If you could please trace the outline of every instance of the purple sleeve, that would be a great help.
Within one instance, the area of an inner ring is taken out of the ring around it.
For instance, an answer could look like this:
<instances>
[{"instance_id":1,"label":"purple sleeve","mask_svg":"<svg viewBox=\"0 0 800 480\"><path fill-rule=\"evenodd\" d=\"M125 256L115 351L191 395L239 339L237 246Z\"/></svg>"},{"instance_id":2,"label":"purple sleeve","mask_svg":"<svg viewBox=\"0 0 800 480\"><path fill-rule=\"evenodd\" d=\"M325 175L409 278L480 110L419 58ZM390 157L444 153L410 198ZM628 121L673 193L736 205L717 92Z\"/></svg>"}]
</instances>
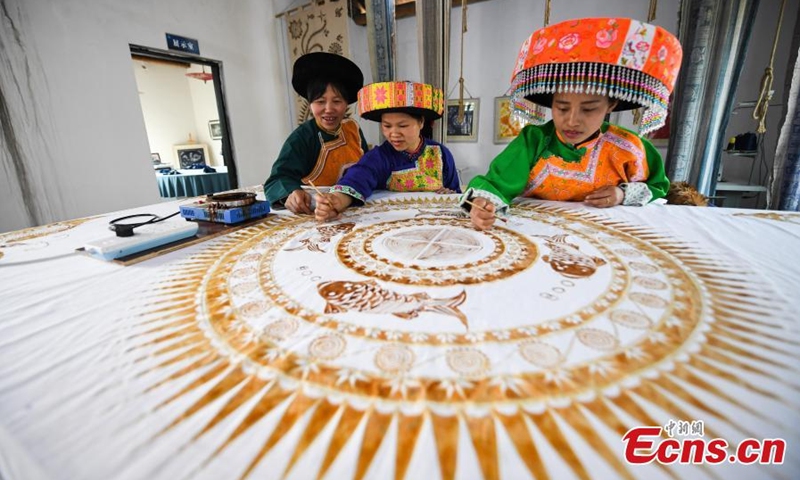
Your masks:
<instances>
[{"instance_id":1,"label":"purple sleeve","mask_svg":"<svg viewBox=\"0 0 800 480\"><path fill-rule=\"evenodd\" d=\"M443 153L443 181L444 187L461 194L461 192L458 174L454 159L450 151L444 145L440 145Z\"/></svg>"},{"instance_id":2,"label":"purple sleeve","mask_svg":"<svg viewBox=\"0 0 800 480\"><path fill-rule=\"evenodd\" d=\"M374 190L384 188L391 174L390 160L383 155L383 149L384 145L373 149L362 156L358 163L348 168L344 175L336 184L347 188L348 187L361 195L361 199L356 196L352 195L355 203L362 203L370 197Z\"/></svg>"}]
</instances>

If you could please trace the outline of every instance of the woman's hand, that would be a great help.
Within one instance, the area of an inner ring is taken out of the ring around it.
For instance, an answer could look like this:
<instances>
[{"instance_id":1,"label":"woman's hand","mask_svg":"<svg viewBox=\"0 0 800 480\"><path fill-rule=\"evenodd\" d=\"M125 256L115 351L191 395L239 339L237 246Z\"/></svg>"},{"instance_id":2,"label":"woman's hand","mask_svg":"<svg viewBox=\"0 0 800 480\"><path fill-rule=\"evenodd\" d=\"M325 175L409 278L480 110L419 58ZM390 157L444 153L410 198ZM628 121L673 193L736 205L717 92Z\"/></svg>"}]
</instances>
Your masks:
<instances>
[{"instance_id":1,"label":"woman's hand","mask_svg":"<svg viewBox=\"0 0 800 480\"><path fill-rule=\"evenodd\" d=\"M311 196L301 188L293 191L287 198L284 203L284 206L294 214L313 214L311 206Z\"/></svg>"},{"instance_id":2,"label":"woman's hand","mask_svg":"<svg viewBox=\"0 0 800 480\"><path fill-rule=\"evenodd\" d=\"M491 228L495 221L495 208L493 204L485 198L479 197L475 197L470 200L473 204L470 210L470 216L472 224L479 230L487 230Z\"/></svg>"},{"instance_id":3,"label":"woman's hand","mask_svg":"<svg viewBox=\"0 0 800 480\"><path fill-rule=\"evenodd\" d=\"M320 195L318 194L315 196L316 206L314 213L316 221L324 222L340 218L342 213L349 207L352 202L352 198L344 193L335 193Z\"/></svg>"},{"instance_id":4,"label":"woman's hand","mask_svg":"<svg viewBox=\"0 0 800 480\"><path fill-rule=\"evenodd\" d=\"M609 185L596 190L585 197L585 203L598 208L607 208L622 204L624 199L624 191L618 187Z\"/></svg>"},{"instance_id":5,"label":"woman's hand","mask_svg":"<svg viewBox=\"0 0 800 480\"><path fill-rule=\"evenodd\" d=\"M444 187L435 191L436 194L453 194L458 192L455 192L455 191L445 187Z\"/></svg>"}]
</instances>

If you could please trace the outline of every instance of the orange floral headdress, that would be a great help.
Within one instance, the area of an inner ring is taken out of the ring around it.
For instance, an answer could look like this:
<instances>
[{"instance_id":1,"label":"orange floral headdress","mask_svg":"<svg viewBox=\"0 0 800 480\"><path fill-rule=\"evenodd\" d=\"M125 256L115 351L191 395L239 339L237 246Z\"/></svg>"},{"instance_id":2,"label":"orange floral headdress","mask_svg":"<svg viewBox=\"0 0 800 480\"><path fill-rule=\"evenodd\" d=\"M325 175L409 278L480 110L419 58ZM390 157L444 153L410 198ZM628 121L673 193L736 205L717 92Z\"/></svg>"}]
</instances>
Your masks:
<instances>
[{"instance_id":1,"label":"orange floral headdress","mask_svg":"<svg viewBox=\"0 0 800 480\"><path fill-rule=\"evenodd\" d=\"M373 83L365 86L358 92L358 111L361 117L375 121L380 121L382 113L399 112L425 117L429 121L441 118L444 110L444 98L443 91L428 84L405 81L393 81Z\"/></svg>"},{"instance_id":2,"label":"orange floral headdress","mask_svg":"<svg viewBox=\"0 0 800 480\"><path fill-rule=\"evenodd\" d=\"M569 92L605 95L618 101L617 111L645 107L640 130L643 134L664 126L669 98L681 65L682 49L678 39L661 27L626 18L587 18L567 21L545 27L534 32L522 45L511 80L514 109L533 120L537 117L532 106L524 100L550 108L554 93Z\"/></svg>"}]
</instances>

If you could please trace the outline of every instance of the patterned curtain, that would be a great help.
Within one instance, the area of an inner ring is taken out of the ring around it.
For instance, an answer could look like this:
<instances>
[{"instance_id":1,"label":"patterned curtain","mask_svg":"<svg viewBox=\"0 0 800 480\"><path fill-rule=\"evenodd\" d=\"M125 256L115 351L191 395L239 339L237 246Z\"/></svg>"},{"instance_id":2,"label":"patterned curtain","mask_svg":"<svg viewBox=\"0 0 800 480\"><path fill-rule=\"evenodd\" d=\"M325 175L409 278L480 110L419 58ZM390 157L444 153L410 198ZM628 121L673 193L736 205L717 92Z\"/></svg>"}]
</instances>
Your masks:
<instances>
[{"instance_id":1,"label":"patterned curtain","mask_svg":"<svg viewBox=\"0 0 800 480\"><path fill-rule=\"evenodd\" d=\"M289 56L289 65L287 69L291 70L294 63L297 58L307 53L318 52L326 52L349 56L347 4L346 0L316 0L309 4L296 10L288 12L285 16L287 29ZM306 100L295 94L295 102L296 120L298 125L310 118L311 113Z\"/></svg>"},{"instance_id":2,"label":"patterned curtain","mask_svg":"<svg viewBox=\"0 0 800 480\"><path fill-rule=\"evenodd\" d=\"M787 210L800 211L800 94L800 53L796 42L792 51L795 51L794 69L786 75L791 75L791 86L785 90L789 92L787 97L785 109L786 115L779 137L770 185L768 204L768 208L775 208L775 204L781 210Z\"/></svg>"},{"instance_id":3,"label":"patterned curtain","mask_svg":"<svg viewBox=\"0 0 800 480\"><path fill-rule=\"evenodd\" d=\"M396 49L395 44L395 0L367 0L366 7L368 41L373 80L375 82L382 82L395 80L396 65L395 56Z\"/></svg>"},{"instance_id":4,"label":"patterned curtain","mask_svg":"<svg viewBox=\"0 0 800 480\"><path fill-rule=\"evenodd\" d=\"M3 194L3 204L0 208L0 232L15 230L49 223L65 217L65 203L71 199L62 197L63 192L59 186L63 180L57 176L56 165L64 159L59 158L60 141L50 108L51 102L49 82L55 81L53 77L48 78L44 65L37 52L36 38L26 11L31 10L25 2L0 2L3 13L0 20L0 190Z\"/></svg>"},{"instance_id":5,"label":"patterned curtain","mask_svg":"<svg viewBox=\"0 0 800 480\"><path fill-rule=\"evenodd\" d=\"M447 94L448 90L451 0L417 0L416 5L417 12L418 40L421 75L422 81L430 84L443 90ZM443 141L445 130L445 119L434 123L433 139L439 141Z\"/></svg>"},{"instance_id":6,"label":"patterned curtain","mask_svg":"<svg viewBox=\"0 0 800 480\"><path fill-rule=\"evenodd\" d=\"M719 167L725 140L723 136L728 123L737 83L742 67L759 0L741 0L733 2L726 0L683 0L681 4L679 37L684 50L683 62L675 94L676 101L672 108L670 130L672 134L666 164L669 178L674 181L689 181L704 195L712 195L716 188L716 173Z\"/></svg>"}]
</instances>

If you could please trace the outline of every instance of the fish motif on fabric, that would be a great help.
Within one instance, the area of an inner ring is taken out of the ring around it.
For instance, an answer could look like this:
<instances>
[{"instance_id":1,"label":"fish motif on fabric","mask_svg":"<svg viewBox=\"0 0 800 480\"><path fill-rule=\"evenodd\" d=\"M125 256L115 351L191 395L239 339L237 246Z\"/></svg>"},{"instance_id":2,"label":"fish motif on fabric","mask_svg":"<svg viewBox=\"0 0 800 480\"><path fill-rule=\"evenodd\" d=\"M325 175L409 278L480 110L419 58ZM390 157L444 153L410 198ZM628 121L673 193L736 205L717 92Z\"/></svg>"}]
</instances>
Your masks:
<instances>
[{"instance_id":1,"label":"fish motif on fabric","mask_svg":"<svg viewBox=\"0 0 800 480\"><path fill-rule=\"evenodd\" d=\"M584 278L593 275L597 269L607 263L603 258L591 256L581 252L577 245L567 242L566 238L568 234L560 234L544 238L547 246L551 251L549 255L545 255L541 258L549 264L553 270L560 274L570 278Z\"/></svg>"},{"instance_id":2,"label":"fish motif on fabric","mask_svg":"<svg viewBox=\"0 0 800 480\"><path fill-rule=\"evenodd\" d=\"M469 330L467 318L458 308L466 299L466 291L449 298L432 298L426 293L402 294L383 288L374 279L360 282L346 281L330 281L321 283L317 286L318 292L326 302L325 313L330 314L351 311L376 314L390 314L406 320L414 319L422 312L438 313L455 317Z\"/></svg>"},{"instance_id":3,"label":"fish motif on fabric","mask_svg":"<svg viewBox=\"0 0 800 480\"><path fill-rule=\"evenodd\" d=\"M313 252L325 253L324 247L330 243L331 239L337 235L348 233L355 227L355 223L351 222L337 224L317 226L311 235L298 241L300 245L295 247L285 248L284 251L294 251L306 249Z\"/></svg>"}]
</instances>

